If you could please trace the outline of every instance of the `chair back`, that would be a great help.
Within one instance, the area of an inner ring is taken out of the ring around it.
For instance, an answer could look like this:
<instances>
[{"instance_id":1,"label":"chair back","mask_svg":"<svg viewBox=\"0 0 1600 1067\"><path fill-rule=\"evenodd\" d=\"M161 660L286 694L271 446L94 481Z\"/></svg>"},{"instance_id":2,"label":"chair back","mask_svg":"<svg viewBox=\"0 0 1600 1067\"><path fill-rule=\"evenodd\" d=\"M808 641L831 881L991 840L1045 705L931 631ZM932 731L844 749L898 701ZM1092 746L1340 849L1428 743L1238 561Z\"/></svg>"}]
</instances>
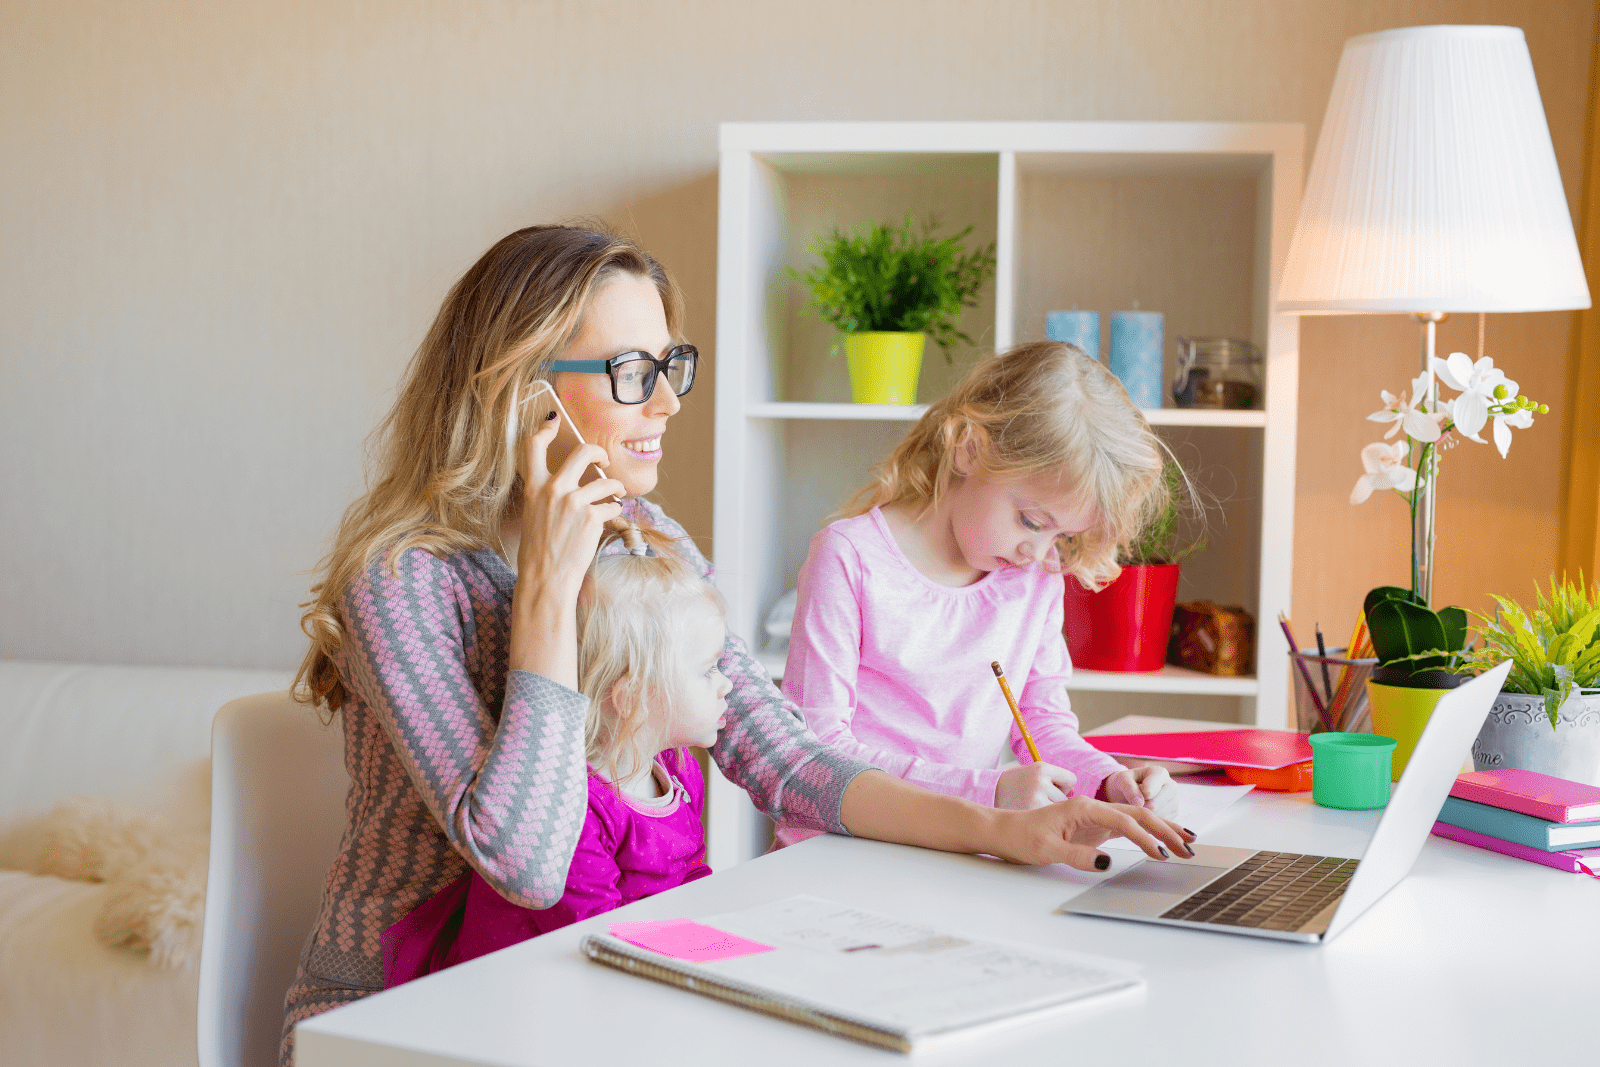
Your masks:
<instances>
[{"instance_id":1,"label":"chair back","mask_svg":"<svg viewBox=\"0 0 1600 1067\"><path fill-rule=\"evenodd\" d=\"M207 895L200 968L197 1030L199 1067L273 1067L277 1064L285 995L294 978L301 948L315 921L327 873L344 831L349 780L344 766L342 730L322 725L313 709L294 701L287 691L243 697L224 704L215 717L212 734L212 814Z\"/></svg>"}]
</instances>

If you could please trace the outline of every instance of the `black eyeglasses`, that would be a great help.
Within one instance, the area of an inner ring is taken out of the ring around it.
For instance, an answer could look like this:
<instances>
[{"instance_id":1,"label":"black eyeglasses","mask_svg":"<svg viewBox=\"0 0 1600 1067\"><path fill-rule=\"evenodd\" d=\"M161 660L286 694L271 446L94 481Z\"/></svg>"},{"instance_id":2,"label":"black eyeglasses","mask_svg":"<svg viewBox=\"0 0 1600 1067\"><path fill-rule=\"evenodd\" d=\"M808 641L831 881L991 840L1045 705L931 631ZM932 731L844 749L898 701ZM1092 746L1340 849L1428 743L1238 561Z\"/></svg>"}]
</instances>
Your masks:
<instances>
[{"instance_id":1,"label":"black eyeglasses","mask_svg":"<svg viewBox=\"0 0 1600 1067\"><path fill-rule=\"evenodd\" d=\"M693 386L698 360L698 351L693 345L680 345L669 350L663 358L658 359L643 351L624 352L607 360L555 360L550 365L551 370L586 373L605 373L610 377L613 396L617 403L632 405L644 403L652 396L658 375L664 374L669 387L680 397L688 393Z\"/></svg>"}]
</instances>

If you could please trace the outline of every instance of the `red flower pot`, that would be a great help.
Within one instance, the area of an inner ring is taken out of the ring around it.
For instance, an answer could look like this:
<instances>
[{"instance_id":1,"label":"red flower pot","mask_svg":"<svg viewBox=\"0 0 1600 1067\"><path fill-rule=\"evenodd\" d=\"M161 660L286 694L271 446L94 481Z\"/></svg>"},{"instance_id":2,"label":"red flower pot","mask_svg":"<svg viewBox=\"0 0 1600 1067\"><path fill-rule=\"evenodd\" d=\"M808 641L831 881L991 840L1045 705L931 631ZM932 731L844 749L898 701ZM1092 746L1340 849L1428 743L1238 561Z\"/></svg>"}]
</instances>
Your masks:
<instances>
[{"instance_id":1,"label":"red flower pot","mask_svg":"<svg viewBox=\"0 0 1600 1067\"><path fill-rule=\"evenodd\" d=\"M1125 566L1117 579L1098 592L1089 592L1070 574L1066 580L1064 633L1074 666L1086 669L1123 672L1155 671L1164 666L1176 600L1180 566L1176 564Z\"/></svg>"}]
</instances>

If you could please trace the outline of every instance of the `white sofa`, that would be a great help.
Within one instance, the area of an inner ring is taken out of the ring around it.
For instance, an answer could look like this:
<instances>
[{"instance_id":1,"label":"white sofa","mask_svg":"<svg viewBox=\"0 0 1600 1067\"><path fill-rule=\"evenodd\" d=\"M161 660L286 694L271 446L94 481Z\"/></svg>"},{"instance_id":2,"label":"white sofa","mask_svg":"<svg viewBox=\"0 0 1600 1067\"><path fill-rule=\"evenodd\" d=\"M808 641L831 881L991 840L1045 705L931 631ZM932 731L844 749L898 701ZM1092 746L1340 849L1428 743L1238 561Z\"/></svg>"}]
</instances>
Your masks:
<instances>
[{"instance_id":1,"label":"white sofa","mask_svg":"<svg viewBox=\"0 0 1600 1067\"><path fill-rule=\"evenodd\" d=\"M179 1067L196 1064L196 969L161 970L142 956L101 945L90 931L106 886L35 874L43 841L41 820L59 801L76 793L111 798L189 829L201 829L209 822L209 755L212 718L223 703L241 696L287 688L289 674L274 671L104 666L0 660L0 1063L8 1067Z\"/></svg>"}]
</instances>

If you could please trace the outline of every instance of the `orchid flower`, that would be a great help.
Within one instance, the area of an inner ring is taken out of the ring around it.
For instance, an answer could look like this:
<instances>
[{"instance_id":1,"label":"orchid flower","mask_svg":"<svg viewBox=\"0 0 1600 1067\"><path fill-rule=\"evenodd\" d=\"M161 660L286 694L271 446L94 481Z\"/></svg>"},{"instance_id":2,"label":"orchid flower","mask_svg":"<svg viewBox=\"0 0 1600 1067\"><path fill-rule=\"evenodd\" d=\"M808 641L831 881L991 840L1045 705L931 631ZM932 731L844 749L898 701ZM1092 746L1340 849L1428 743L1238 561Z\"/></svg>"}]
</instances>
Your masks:
<instances>
[{"instance_id":1,"label":"orchid flower","mask_svg":"<svg viewBox=\"0 0 1600 1067\"><path fill-rule=\"evenodd\" d=\"M1478 434L1488 421L1491 406L1516 393L1517 383L1508 379L1503 372L1495 368L1491 357L1483 357L1475 361L1462 352L1455 352L1445 360L1432 356L1430 367L1443 383L1462 394L1449 403L1449 412L1456 431L1477 443L1486 443Z\"/></svg>"},{"instance_id":2,"label":"orchid flower","mask_svg":"<svg viewBox=\"0 0 1600 1067\"><path fill-rule=\"evenodd\" d=\"M1526 429L1533 425L1533 409L1523 406L1510 413L1495 412L1493 418L1493 440L1503 459L1507 456L1512 437L1511 428Z\"/></svg>"},{"instance_id":3,"label":"orchid flower","mask_svg":"<svg viewBox=\"0 0 1600 1067\"><path fill-rule=\"evenodd\" d=\"M1415 486L1417 472L1405 464L1410 448L1404 440L1391 443L1377 442L1364 447L1361 452L1362 463L1366 472L1358 481L1352 491L1350 498L1350 504L1358 504L1366 500L1375 489L1393 489L1409 493Z\"/></svg>"},{"instance_id":4,"label":"orchid flower","mask_svg":"<svg viewBox=\"0 0 1600 1067\"><path fill-rule=\"evenodd\" d=\"M1432 378L1432 369L1423 371L1413 382L1408 400L1407 393L1396 397L1383 389L1380 394L1386 408L1367 416L1369 421L1394 423L1385 434L1385 439L1392 438L1402 427L1411 438L1426 443L1436 441L1441 435L1440 424L1444 411L1428 413L1417 406L1426 400Z\"/></svg>"}]
</instances>

